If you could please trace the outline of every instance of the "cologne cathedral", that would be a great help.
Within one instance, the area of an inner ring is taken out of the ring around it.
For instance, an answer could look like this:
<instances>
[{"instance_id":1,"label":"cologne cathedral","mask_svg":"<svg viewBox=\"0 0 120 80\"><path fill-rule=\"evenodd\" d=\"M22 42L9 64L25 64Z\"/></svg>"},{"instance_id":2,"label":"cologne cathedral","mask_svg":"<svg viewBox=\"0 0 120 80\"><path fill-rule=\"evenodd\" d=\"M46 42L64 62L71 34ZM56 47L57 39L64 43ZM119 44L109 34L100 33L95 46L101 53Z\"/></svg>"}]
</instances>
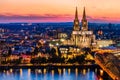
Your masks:
<instances>
[{"instance_id":1,"label":"cologne cathedral","mask_svg":"<svg viewBox=\"0 0 120 80\"><path fill-rule=\"evenodd\" d=\"M88 29L88 21L87 21L85 8L84 6L83 16L81 22L81 27L80 24L78 17L78 13L77 8L76 6L75 16L73 28L71 35L71 37L63 42L64 45L72 45L77 46L81 48L88 47L90 48L94 46L95 44L95 34L94 36L93 31L89 30Z\"/></svg>"}]
</instances>

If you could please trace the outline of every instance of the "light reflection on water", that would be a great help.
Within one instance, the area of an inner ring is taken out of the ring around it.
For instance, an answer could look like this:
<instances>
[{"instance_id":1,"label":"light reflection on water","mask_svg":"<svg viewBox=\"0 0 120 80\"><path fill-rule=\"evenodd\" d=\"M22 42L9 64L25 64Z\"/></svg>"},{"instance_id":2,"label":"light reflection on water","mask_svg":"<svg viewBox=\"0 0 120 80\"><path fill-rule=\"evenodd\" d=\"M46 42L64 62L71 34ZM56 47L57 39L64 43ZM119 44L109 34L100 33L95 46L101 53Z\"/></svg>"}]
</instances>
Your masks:
<instances>
[{"instance_id":1,"label":"light reflection on water","mask_svg":"<svg viewBox=\"0 0 120 80\"><path fill-rule=\"evenodd\" d=\"M22 69L14 69L4 70L0 71L0 80L105 80L102 78L104 71L95 69L96 70L84 69L77 69L79 68L72 69L68 68L64 68L60 69L62 68L54 69L45 69L47 68L41 69L24 69L20 68ZM97 71L99 71L100 74L99 75Z\"/></svg>"}]
</instances>

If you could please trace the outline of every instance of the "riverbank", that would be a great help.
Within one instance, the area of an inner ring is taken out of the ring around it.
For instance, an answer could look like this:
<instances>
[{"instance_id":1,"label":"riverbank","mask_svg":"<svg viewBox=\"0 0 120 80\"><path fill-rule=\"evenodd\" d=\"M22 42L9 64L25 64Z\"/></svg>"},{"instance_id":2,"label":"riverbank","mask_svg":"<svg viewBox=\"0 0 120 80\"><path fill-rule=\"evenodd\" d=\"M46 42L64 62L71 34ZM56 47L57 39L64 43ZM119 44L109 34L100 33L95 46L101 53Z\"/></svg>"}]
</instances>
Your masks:
<instances>
[{"instance_id":1,"label":"riverbank","mask_svg":"<svg viewBox=\"0 0 120 80\"><path fill-rule=\"evenodd\" d=\"M85 65L77 64L21 64L17 65L13 64L15 65L9 64L5 64L7 65L0 65L0 69L8 69L13 68L14 69L25 68L23 69L32 68L30 69L34 68L32 69L39 68L90 68L95 69L96 68L100 68L98 65L94 64L88 64L90 65L86 64L88 65L84 64Z\"/></svg>"}]
</instances>

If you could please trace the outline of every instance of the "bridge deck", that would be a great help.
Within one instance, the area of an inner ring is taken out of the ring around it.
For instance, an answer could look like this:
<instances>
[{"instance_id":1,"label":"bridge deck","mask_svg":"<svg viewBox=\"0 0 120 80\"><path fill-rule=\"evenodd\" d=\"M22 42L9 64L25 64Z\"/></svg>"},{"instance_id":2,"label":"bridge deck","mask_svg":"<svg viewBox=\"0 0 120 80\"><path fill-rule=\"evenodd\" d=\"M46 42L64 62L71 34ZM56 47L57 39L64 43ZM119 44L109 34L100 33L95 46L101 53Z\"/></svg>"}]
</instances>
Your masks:
<instances>
[{"instance_id":1,"label":"bridge deck","mask_svg":"<svg viewBox=\"0 0 120 80\"><path fill-rule=\"evenodd\" d=\"M117 76L108 69L105 67L104 66L98 59L95 59L96 63L109 75L113 80L120 80L120 77Z\"/></svg>"}]
</instances>

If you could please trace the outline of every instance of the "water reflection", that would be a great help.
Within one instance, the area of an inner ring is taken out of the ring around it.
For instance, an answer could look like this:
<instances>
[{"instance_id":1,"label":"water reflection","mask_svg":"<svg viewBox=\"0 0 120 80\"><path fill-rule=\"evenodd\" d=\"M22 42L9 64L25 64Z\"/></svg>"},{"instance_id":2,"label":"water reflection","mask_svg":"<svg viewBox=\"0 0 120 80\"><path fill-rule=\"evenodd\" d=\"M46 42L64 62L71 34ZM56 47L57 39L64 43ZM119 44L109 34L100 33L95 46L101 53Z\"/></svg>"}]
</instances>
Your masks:
<instances>
[{"instance_id":1,"label":"water reflection","mask_svg":"<svg viewBox=\"0 0 120 80\"><path fill-rule=\"evenodd\" d=\"M75 72L76 78L78 75L78 67L77 69L76 67Z\"/></svg>"},{"instance_id":2,"label":"water reflection","mask_svg":"<svg viewBox=\"0 0 120 80\"><path fill-rule=\"evenodd\" d=\"M67 68L59 68L55 69L57 68L53 69L46 68L42 69L29 69L31 68L27 69L22 69L22 68L20 69L12 69L0 71L0 80L84 80L82 79L87 80L104 80L104 71L100 69L95 69L93 70L89 69L85 69L73 68L75 69Z\"/></svg>"},{"instance_id":3,"label":"water reflection","mask_svg":"<svg viewBox=\"0 0 120 80\"><path fill-rule=\"evenodd\" d=\"M51 71L52 77L54 77L54 70Z\"/></svg>"},{"instance_id":4,"label":"water reflection","mask_svg":"<svg viewBox=\"0 0 120 80\"><path fill-rule=\"evenodd\" d=\"M65 75L66 71L65 67L64 69L63 67L63 75Z\"/></svg>"},{"instance_id":5,"label":"water reflection","mask_svg":"<svg viewBox=\"0 0 120 80\"><path fill-rule=\"evenodd\" d=\"M23 74L21 67L20 69L20 77L22 77L22 72Z\"/></svg>"},{"instance_id":6,"label":"water reflection","mask_svg":"<svg viewBox=\"0 0 120 80\"><path fill-rule=\"evenodd\" d=\"M10 69L10 73L14 72L13 71L13 69Z\"/></svg>"},{"instance_id":7,"label":"water reflection","mask_svg":"<svg viewBox=\"0 0 120 80\"><path fill-rule=\"evenodd\" d=\"M97 73L97 68L95 68L95 73Z\"/></svg>"},{"instance_id":8,"label":"water reflection","mask_svg":"<svg viewBox=\"0 0 120 80\"><path fill-rule=\"evenodd\" d=\"M68 74L70 75L71 71L70 67L68 70Z\"/></svg>"},{"instance_id":9,"label":"water reflection","mask_svg":"<svg viewBox=\"0 0 120 80\"><path fill-rule=\"evenodd\" d=\"M47 70L45 69L43 69L44 76L46 74Z\"/></svg>"},{"instance_id":10,"label":"water reflection","mask_svg":"<svg viewBox=\"0 0 120 80\"><path fill-rule=\"evenodd\" d=\"M31 69L28 69L28 76L32 75L31 74Z\"/></svg>"},{"instance_id":11,"label":"water reflection","mask_svg":"<svg viewBox=\"0 0 120 80\"><path fill-rule=\"evenodd\" d=\"M37 69L37 71L38 73L42 73L41 69Z\"/></svg>"},{"instance_id":12,"label":"water reflection","mask_svg":"<svg viewBox=\"0 0 120 80\"><path fill-rule=\"evenodd\" d=\"M83 69L83 75L87 74L86 73L86 69ZM88 71L89 73L89 70Z\"/></svg>"},{"instance_id":13,"label":"water reflection","mask_svg":"<svg viewBox=\"0 0 120 80\"><path fill-rule=\"evenodd\" d=\"M61 69L58 69L58 72L60 76L61 74Z\"/></svg>"},{"instance_id":14,"label":"water reflection","mask_svg":"<svg viewBox=\"0 0 120 80\"><path fill-rule=\"evenodd\" d=\"M7 71L7 75L9 76L9 71Z\"/></svg>"},{"instance_id":15,"label":"water reflection","mask_svg":"<svg viewBox=\"0 0 120 80\"><path fill-rule=\"evenodd\" d=\"M5 73L7 71L4 70L3 72Z\"/></svg>"}]
</instances>

